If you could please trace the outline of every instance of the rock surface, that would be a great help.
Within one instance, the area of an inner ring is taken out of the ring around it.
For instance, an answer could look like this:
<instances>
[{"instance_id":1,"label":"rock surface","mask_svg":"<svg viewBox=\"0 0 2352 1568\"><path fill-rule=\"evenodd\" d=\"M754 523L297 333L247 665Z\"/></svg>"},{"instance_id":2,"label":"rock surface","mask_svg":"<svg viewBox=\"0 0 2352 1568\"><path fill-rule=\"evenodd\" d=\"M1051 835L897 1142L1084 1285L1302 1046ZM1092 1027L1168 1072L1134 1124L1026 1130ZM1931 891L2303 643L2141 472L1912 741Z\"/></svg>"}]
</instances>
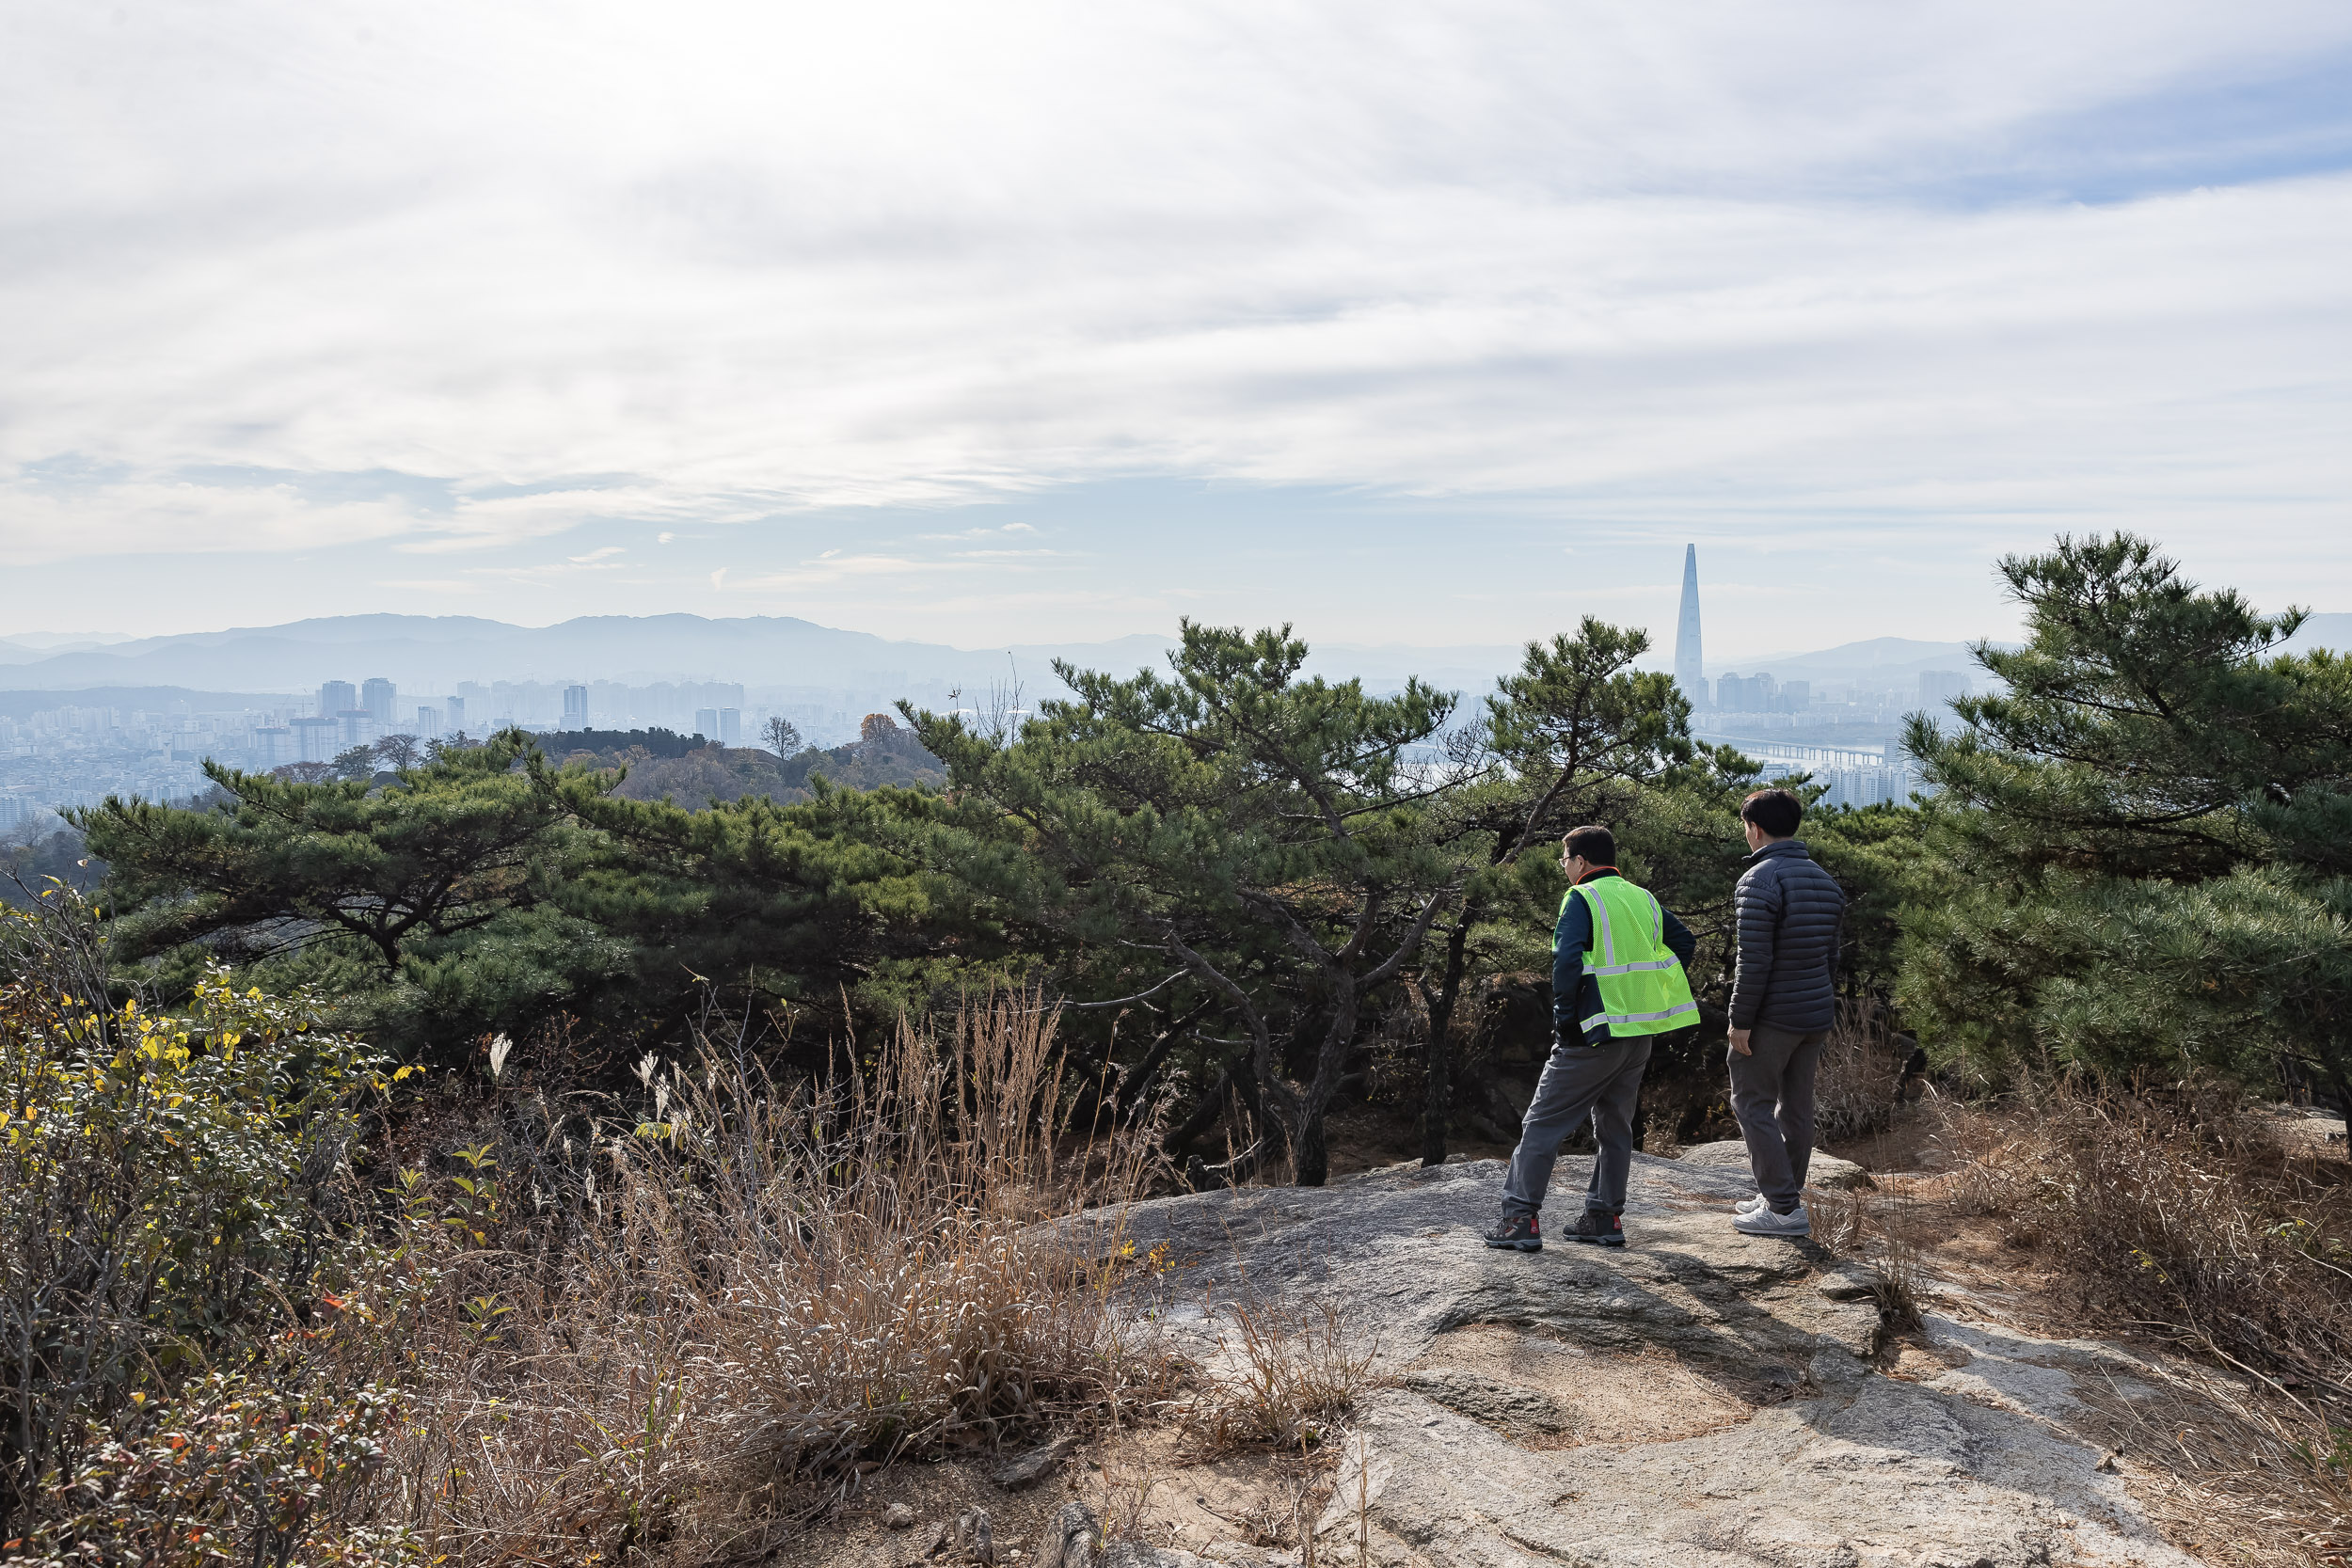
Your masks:
<instances>
[{"instance_id":1,"label":"rock surface","mask_svg":"<svg viewBox=\"0 0 2352 1568\"><path fill-rule=\"evenodd\" d=\"M1682 1164L1708 1169L1731 1171L1745 1180L1751 1178L1751 1166L1745 1144L1736 1139L1690 1146L1677 1156ZM1875 1183L1867 1171L1856 1163L1818 1150L1810 1157L1807 1184L1816 1187L1859 1190L1871 1188ZM1754 1191L1752 1180L1746 1191Z\"/></svg>"},{"instance_id":2,"label":"rock surface","mask_svg":"<svg viewBox=\"0 0 2352 1568\"><path fill-rule=\"evenodd\" d=\"M2031 1568L2075 1563L2187 1568L2196 1560L2167 1544L2094 1449L2058 1428L2076 1371L2130 1388L2129 1357L2116 1350L1931 1318L1935 1375L1923 1381L1877 1370L1883 1331L1874 1304L1816 1284L1836 1261L1814 1243L1745 1237L1729 1228L1730 1204L1750 1190L1744 1168L1637 1156L1624 1250L1556 1243L1535 1256L1484 1249L1476 1233L1493 1215L1503 1171L1495 1161L1369 1172L1323 1189L1256 1189L1159 1199L1128 1212L1124 1238L1171 1262L1146 1284L1179 1345L1216 1366L1233 1362L1232 1302L1336 1300L1376 1346L1381 1384L1362 1393L1322 1524L1322 1563L1353 1561L1360 1534L1374 1561L1394 1568ZM1554 1192L1580 1191L1589 1164L1564 1159Z\"/></svg>"},{"instance_id":3,"label":"rock surface","mask_svg":"<svg viewBox=\"0 0 2352 1568\"><path fill-rule=\"evenodd\" d=\"M993 1478L996 1485L1007 1491L1020 1491L1036 1484L1057 1470L1074 1445L1074 1439L1064 1437L1015 1458L998 1467Z\"/></svg>"},{"instance_id":4,"label":"rock surface","mask_svg":"<svg viewBox=\"0 0 2352 1568\"><path fill-rule=\"evenodd\" d=\"M1064 1505L1050 1526L1041 1548L1038 1568L1200 1568L1200 1560L1187 1553L1130 1542L1098 1544L1103 1529L1095 1511L1083 1501L1073 1501Z\"/></svg>"}]
</instances>

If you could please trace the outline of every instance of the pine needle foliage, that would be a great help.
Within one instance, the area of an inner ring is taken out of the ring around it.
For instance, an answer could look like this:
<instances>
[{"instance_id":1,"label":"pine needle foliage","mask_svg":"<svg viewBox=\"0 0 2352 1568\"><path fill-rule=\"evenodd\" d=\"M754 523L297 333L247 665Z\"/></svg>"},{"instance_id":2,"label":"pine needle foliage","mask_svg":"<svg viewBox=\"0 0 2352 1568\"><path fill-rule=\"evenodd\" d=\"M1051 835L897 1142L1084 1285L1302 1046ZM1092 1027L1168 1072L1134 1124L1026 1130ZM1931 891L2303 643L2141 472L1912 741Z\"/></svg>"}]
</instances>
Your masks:
<instances>
[{"instance_id":1,"label":"pine needle foliage","mask_svg":"<svg viewBox=\"0 0 2352 1568\"><path fill-rule=\"evenodd\" d=\"M2120 534L2061 540L2050 553L2007 559L2000 569L2026 618L2027 641L2012 651L1979 643L1975 655L2004 689L1954 702L1954 730L1915 715L1906 742L1942 791L1925 818L1930 847L1905 917L1901 998L1947 1058L1993 1075L2033 1065L2181 1080L2216 1070L2253 1084L2317 1083L2352 1103L2352 885L2342 830L2352 826L2352 664L2330 653L2280 654L2304 613L2259 614L2235 592L2200 590L2147 540Z\"/></svg>"}]
</instances>

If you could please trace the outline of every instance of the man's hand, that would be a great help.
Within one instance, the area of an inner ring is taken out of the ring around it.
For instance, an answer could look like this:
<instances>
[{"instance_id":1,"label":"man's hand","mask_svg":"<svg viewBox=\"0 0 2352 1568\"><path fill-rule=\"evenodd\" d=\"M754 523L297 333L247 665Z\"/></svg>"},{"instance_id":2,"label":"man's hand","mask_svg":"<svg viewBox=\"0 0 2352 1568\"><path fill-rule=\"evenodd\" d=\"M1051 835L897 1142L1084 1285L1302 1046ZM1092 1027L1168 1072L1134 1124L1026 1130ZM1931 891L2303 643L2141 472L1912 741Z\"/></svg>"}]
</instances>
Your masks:
<instances>
[{"instance_id":1,"label":"man's hand","mask_svg":"<svg viewBox=\"0 0 2352 1568\"><path fill-rule=\"evenodd\" d=\"M1746 1028L1735 1028L1727 1031L1731 1051L1742 1055L1749 1055L1753 1054L1750 1041L1751 1030Z\"/></svg>"}]
</instances>

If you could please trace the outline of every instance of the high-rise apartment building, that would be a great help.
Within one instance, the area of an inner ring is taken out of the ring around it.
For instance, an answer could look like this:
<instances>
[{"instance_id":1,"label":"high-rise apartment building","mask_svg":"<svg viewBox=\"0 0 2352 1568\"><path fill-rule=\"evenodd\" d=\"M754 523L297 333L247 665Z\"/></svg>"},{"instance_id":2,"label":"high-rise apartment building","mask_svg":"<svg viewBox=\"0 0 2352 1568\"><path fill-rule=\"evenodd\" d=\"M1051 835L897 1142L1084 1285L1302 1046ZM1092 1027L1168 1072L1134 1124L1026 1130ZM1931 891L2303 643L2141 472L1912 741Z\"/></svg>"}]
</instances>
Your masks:
<instances>
[{"instance_id":1,"label":"high-rise apartment building","mask_svg":"<svg viewBox=\"0 0 2352 1568\"><path fill-rule=\"evenodd\" d=\"M1735 673L1728 673L1716 682L1715 705L1718 709L1730 712L1765 712L1776 709L1777 686L1769 672L1743 677Z\"/></svg>"},{"instance_id":2,"label":"high-rise apartment building","mask_svg":"<svg viewBox=\"0 0 2352 1568\"><path fill-rule=\"evenodd\" d=\"M694 713L693 722L694 733L708 740L718 739L719 717L719 708L697 708Z\"/></svg>"},{"instance_id":3,"label":"high-rise apartment building","mask_svg":"<svg viewBox=\"0 0 2352 1568\"><path fill-rule=\"evenodd\" d=\"M293 718L288 724L294 737L295 760L309 762L330 762L340 749L337 743L340 728L338 721L332 714Z\"/></svg>"},{"instance_id":4,"label":"high-rise apartment building","mask_svg":"<svg viewBox=\"0 0 2352 1568\"><path fill-rule=\"evenodd\" d=\"M427 705L421 705L415 711L415 733L422 739L438 739L441 735L441 713L439 708Z\"/></svg>"},{"instance_id":5,"label":"high-rise apartment building","mask_svg":"<svg viewBox=\"0 0 2352 1568\"><path fill-rule=\"evenodd\" d=\"M467 698L461 695L449 697L443 705L444 718L449 734L453 735L465 732L467 721Z\"/></svg>"},{"instance_id":6,"label":"high-rise apartment building","mask_svg":"<svg viewBox=\"0 0 2352 1568\"><path fill-rule=\"evenodd\" d=\"M341 749L345 750L358 746L372 745L380 736L373 715L365 708L345 708L336 716Z\"/></svg>"},{"instance_id":7,"label":"high-rise apartment building","mask_svg":"<svg viewBox=\"0 0 2352 1568\"><path fill-rule=\"evenodd\" d=\"M1966 695L1968 690L1968 678L1963 673L1946 671L1925 671L1918 674L1918 703L1921 707L1932 711L1941 709L1952 699Z\"/></svg>"},{"instance_id":8,"label":"high-rise apartment building","mask_svg":"<svg viewBox=\"0 0 2352 1568\"><path fill-rule=\"evenodd\" d=\"M1768 672L1743 677L1734 672L1718 678L1715 689L1715 706L1719 711L1743 713L1803 712L1811 703L1810 683L1804 680L1777 683Z\"/></svg>"},{"instance_id":9,"label":"high-rise apartment building","mask_svg":"<svg viewBox=\"0 0 2352 1568\"><path fill-rule=\"evenodd\" d=\"M565 686L564 692L564 711L562 728L567 731L587 729L589 687L581 684Z\"/></svg>"},{"instance_id":10,"label":"high-rise apartment building","mask_svg":"<svg viewBox=\"0 0 2352 1568\"><path fill-rule=\"evenodd\" d=\"M355 687L347 681L328 681L321 686L319 693L318 716L330 719L342 712L358 706L358 697Z\"/></svg>"},{"instance_id":11,"label":"high-rise apartment building","mask_svg":"<svg viewBox=\"0 0 2352 1568\"><path fill-rule=\"evenodd\" d=\"M1703 671L1701 623L1694 544L1687 545L1675 658L1675 679L1689 701L1696 707L1708 707L1708 689Z\"/></svg>"},{"instance_id":12,"label":"high-rise apartment building","mask_svg":"<svg viewBox=\"0 0 2352 1568\"><path fill-rule=\"evenodd\" d=\"M721 707L717 714L717 733L715 737L723 746L739 746L741 736L740 711L734 707Z\"/></svg>"},{"instance_id":13,"label":"high-rise apartment building","mask_svg":"<svg viewBox=\"0 0 2352 1568\"><path fill-rule=\"evenodd\" d=\"M394 682L387 678L373 676L362 684L358 705L368 712L382 734L392 733L395 724L397 693Z\"/></svg>"}]
</instances>

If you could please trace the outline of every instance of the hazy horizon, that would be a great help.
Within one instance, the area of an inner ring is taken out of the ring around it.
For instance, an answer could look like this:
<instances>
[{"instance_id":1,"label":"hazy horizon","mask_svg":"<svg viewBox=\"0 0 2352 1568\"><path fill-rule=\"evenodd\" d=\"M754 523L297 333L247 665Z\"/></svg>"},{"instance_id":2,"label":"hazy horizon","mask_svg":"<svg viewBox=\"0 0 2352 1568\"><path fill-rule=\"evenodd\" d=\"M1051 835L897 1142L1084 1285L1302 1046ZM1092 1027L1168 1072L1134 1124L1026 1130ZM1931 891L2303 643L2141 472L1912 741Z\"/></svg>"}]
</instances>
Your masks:
<instances>
[{"instance_id":1,"label":"hazy horizon","mask_svg":"<svg viewBox=\"0 0 2352 1568\"><path fill-rule=\"evenodd\" d=\"M1892 634L1946 641L2014 631L1991 564L2062 532L2130 527L2265 607L2352 605L2352 10L2303 2L2242 13L2180 5L1699 8L1672 13L1601 6L1095 8L419 6L381 12L231 0L198 10L36 3L19 9L0 62L0 632L186 632L342 612L468 613L540 626L593 613L771 614L968 648L1291 621L1314 641L1422 646L1516 644L1595 613L1671 635L1683 544L1698 544L1709 648L1750 657Z\"/></svg>"}]
</instances>

